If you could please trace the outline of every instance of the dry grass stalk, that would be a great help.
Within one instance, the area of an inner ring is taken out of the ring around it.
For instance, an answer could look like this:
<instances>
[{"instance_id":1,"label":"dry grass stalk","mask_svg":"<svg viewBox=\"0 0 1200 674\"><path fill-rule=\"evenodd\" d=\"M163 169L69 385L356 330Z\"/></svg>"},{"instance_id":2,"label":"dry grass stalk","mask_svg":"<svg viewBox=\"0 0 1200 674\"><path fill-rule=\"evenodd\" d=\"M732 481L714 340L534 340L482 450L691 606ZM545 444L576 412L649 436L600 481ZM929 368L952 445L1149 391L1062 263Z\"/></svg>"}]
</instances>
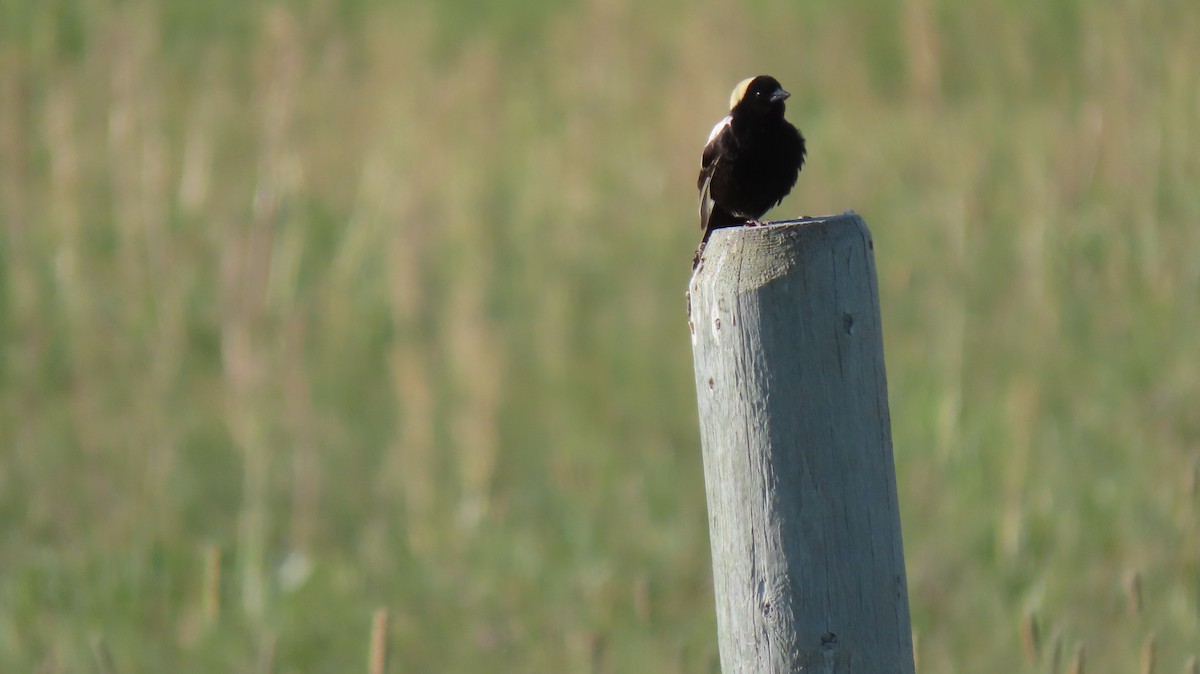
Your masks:
<instances>
[{"instance_id":1,"label":"dry grass stalk","mask_svg":"<svg viewBox=\"0 0 1200 674\"><path fill-rule=\"evenodd\" d=\"M368 674L384 674L387 669L387 647L388 613L387 608L379 608L374 612L370 637L369 648Z\"/></svg>"}]
</instances>

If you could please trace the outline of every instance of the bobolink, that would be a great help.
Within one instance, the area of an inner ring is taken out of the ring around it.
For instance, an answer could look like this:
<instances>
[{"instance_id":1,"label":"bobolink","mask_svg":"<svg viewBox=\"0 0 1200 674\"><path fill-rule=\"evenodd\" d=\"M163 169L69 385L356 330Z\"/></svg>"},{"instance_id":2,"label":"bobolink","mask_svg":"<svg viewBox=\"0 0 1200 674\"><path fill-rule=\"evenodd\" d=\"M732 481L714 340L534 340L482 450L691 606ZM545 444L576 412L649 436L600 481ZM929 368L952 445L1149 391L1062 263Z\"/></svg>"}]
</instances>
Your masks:
<instances>
[{"instance_id":1,"label":"bobolink","mask_svg":"<svg viewBox=\"0 0 1200 674\"><path fill-rule=\"evenodd\" d=\"M694 262L697 266L712 230L724 227L754 224L787 195L795 184L806 154L805 140L798 130L784 118L784 100L790 96L774 77L762 75L744 80L734 88L730 101L730 113L713 128L703 152L699 179L701 228L705 232Z\"/></svg>"}]
</instances>

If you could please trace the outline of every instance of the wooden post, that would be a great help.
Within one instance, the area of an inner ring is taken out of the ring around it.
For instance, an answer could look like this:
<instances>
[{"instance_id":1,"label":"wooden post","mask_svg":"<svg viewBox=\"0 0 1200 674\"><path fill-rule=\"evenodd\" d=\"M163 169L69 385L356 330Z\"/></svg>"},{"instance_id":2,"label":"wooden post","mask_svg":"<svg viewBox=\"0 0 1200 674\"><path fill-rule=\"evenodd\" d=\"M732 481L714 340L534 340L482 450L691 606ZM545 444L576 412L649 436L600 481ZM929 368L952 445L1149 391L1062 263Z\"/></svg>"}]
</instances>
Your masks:
<instances>
[{"instance_id":1,"label":"wooden post","mask_svg":"<svg viewBox=\"0 0 1200 674\"><path fill-rule=\"evenodd\" d=\"M793 673L910 674L915 670L896 490L873 248L868 228L856 214L715 231L689 287L689 309L708 504L721 663L724 674Z\"/></svg>"}]
</instances>

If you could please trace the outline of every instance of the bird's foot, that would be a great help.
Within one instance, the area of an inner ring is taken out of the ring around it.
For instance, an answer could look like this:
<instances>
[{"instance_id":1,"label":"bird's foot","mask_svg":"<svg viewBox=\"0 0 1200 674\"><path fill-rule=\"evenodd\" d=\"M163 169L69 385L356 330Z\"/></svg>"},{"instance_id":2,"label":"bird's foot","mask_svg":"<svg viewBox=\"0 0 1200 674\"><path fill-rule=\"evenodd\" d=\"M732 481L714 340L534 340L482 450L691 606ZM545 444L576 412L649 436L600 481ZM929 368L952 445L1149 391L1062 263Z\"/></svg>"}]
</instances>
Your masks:
<instances>
[{"instance_id":1,"label":"bird's foot","mask_svg":"<svg viewBox=\"0 0 1200 674\"><path fill-rule=\"evenodd\" d=\"M765 225L766 223L762 221L754 219L749 219L744 224L745 227L757 227Z\"/></svg>"},{"instance_id":2,"label":"bird's foot","mask_svg":"<svg viewBox=\"0 0 1200 674\"><path fill-rule=\"evenodd\" d=\"M698 268L702 259L702 256L706 246L706 242L702 242L697 249L694 255L693 264L693 272Z\"/></svg>"}]
</instances>

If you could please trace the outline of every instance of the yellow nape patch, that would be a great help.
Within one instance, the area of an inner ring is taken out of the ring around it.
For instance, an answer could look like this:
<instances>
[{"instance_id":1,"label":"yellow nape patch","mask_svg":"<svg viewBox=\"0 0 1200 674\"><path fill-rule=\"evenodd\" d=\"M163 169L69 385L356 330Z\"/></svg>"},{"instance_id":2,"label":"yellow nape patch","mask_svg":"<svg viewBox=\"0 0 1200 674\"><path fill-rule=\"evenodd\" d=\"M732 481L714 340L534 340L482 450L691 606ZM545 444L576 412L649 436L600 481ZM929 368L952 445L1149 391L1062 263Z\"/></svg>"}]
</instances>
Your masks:
<instances>
[{"instance_id":1,"label":"yellow nape patch","mask_svg":"<svg viewBox=\"0 0 1200 674\"><path fill-rule=\"evenodd\" d=\"M730 100L730 109L736 106L743 98L750 84L756 78L752 77L739 82L732 92Z\"/></svg>"}]
</instances>

